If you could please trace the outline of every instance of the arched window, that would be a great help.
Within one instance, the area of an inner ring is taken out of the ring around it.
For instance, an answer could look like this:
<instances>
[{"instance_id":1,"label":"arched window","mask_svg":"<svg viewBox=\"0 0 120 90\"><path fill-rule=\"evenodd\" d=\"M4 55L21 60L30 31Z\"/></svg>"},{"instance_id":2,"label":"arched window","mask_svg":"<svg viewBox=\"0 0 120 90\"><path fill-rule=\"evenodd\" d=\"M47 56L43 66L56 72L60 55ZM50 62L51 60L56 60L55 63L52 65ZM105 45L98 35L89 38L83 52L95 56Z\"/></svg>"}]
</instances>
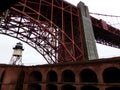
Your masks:
<instances>
[{"instance_id":1,"label":"arched window","mask_svg":"<svg viewBox=\"0 0 120 90\"><path fill-rule=\"evenodd\" d=\"M75 87L71 85L64 85L62 88L62 90L76 90L76 87Z\"/></svg>"},{"instance_id":2,"label":"arched window","mask_svg":"<svg viewBox=\"0 0 120 90\"><path fill-rule=\"evenodd\" d=\"M62 74L62 78L63 82L75 82L75 77L74 73L70 70L65 70Z\"/></svg>"},{"instance_id":3,"label":"arched window","mask_svg":"<svg viewBox=\"0 0 120 90\"><path fill-rule=\"evenodd\" d=\"M50 82L57 82L57 78L58 79L57 75L55 71L49 71L47 75L47 81Z\"/></svg>"},{"instance_id":4,"label":"arched window","mask_svg":"<svg viewBox=\"0 0 120 90\"><path fill-rule=\"evenodd\" d=\"M57 90L58 89L56 85L50 84L48 85L47 86L47 90Z\"/></svg>"},{"instance_id":5,"label":"arched window","mask_svg":"<svg viewBox=\"0 0 120 90\"><path fill-rule=\"evenodd\" d=\"M105 83L120 83L120 69L114 67L110 67L110 68L105 69L103 73L103 78Z\"/></svg>"},{"instance_id":6,"label":"arched window","mask_svg":"<svg viewBox=\"0 0 120 90\"><path fill-rule=\"evenodd\" d=\"M98 81L96 73L90 69L85 69L80 72L80 76L81 82L88 82L97 83Z\"/></svg>"},{"instance_id":7,"label":"arched window","mask_svg":"<svg viewBox=\"0 0 120 90\"><path fill-rule=\"evenodd\" d=\"M42 81L42 76L40 72L38 71L33 71L30 75L30 82L38 82Z\"/></svg>"},{"instance_id":8,"label":"arched window","mask_svg":"<svg viewBox=\"0 0 120 90\"><path fill-rule=\"evenodd\" d=\"M120 87L108 87L110 88L106 88L105 90L120 90Z\"/></svg>"},{"instance_id":9,"label":"arched window","mask_svg":"<svg viewBox=\"0 0 120 90\"><path fill-rule=\"evenodd\" d=\"M99 90L99 88L92 86L83 86L83 88L82 86L80 90Z\"/></svg>"},{"instance_id":10,"label":"arched window","mask_svg":"<svg viewBox=\"0 0 120 90\"><path fill-rule=\"evenodd\" d=\"M30 84L28 86L28 90L41 90L41 86L39 84L42 80L42 76L40 72L38 71L34 71L30 74L29 78L29 82Z\"/></svg>"}]
</instances>

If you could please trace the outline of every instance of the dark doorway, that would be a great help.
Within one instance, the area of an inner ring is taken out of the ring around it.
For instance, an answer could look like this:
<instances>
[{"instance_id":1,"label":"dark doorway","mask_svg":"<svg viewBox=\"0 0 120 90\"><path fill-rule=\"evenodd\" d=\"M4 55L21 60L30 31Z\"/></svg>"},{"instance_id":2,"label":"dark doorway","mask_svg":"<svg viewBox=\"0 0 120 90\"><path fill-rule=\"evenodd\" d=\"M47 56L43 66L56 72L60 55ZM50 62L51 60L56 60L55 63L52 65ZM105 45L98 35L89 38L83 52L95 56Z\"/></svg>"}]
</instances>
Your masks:
<instances>
[{"instance_id":1,"label":"dark doorway","mask_svg":"<svg viewBox=\"0 0 120 90\"><path fill-rule=\"evenodd\" d=\"M47 75L47 81L50 82L57 82L57 77L58 79L56 72L54 71L49 71Z\"/></svg>"},{"instance_id":2,"label":"dark doorway","mask_svg":"<svg viewBox=\"0 0 120 90\"><path fill-rule=\"evenodd\" d=\"M120 69L114 67L110 67L110 68L105 69L103 73L103 78L105 83L120 83Z\"/></svg>"},{"instance_id":3,"label":"dark doorway","mask_svg":"<svg viewBox=\"0 0 120 90\"><path fill-rule=\"evenodd\" d=\"M30 81L35 82L40 82L42 80L42 76L40 72L38 71L33 71L30 75Z\"/></svg>"},{"instance_id":4,"label":"dark doorway","mask_svg":"<svg viewBox=\"0 0 120 90\"><path fill-rule=\"evenodd\" d=\"M81 82L88 82L91 83L89 82L96 83L98 82L97 76L95 72L89 69L83 69L85 70L81 71L80 76Z\"/></svg>"},{"instance_id":5,"label":"dark doorway","mask_svg":"<svg viewBox=\"0 0 120 90\"><path fill-rule=\"evenodd\" d=\"M30 83L28 86L28 90L41 90L40 82L42 81L42 74L38 71L33 71L30 75L29 83Z\"/></svg>"},{"instance_id":6,"label":"dark doorway","mask_svg":"<svg viewBox=\"0 0 120 90\"><path fill-rule=\"evenodd\" d=\"M75 77L74 73L70 70L65 70L62 74L63 83L64 82L75 82Z\"/></svg>"}]
</instances>

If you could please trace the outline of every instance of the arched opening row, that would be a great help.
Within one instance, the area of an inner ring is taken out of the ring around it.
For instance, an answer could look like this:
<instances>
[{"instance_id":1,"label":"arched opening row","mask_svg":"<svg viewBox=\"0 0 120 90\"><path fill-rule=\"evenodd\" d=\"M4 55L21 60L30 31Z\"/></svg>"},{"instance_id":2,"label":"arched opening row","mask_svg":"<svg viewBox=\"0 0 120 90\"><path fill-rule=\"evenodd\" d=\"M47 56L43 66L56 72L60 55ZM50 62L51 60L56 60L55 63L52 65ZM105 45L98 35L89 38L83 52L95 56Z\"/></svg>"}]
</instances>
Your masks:
<instances>
[{"instance_id":1,"label":"arched opening row","mask_svg":"<svg viewBox=\"0 0 120 90\"><path fill-rule=\"evenodd\" d=\"M65 70L62 74L62 81L65 82L75 82L75 77L74 73L70 70ZM42 81L42 74L38 71L33 71L30 75L30 79L29 80L30 82L39 83ZM54 71L49 71L46 78L47 80L47 82L57 82L58 80L58 76L56 72Z\"/></svg>"},{"instance_id":2,"label":"arched opening row","mask_svg":"<svg viewBox=\"0 0 120 90\"><path fill-rule=\"evenodd\" d=\"M103 73L102 74L103 79L104 83L120 83L120 69L114 67L110 67L110 68L105 69ZM98 79L97 75L93 70L89 69L85 69L81 71L79 75L79 82L86 83L98 83ZM71 70L65 70L65 72L64 70L60 76L61 76L61 82L76 82L75 77L76 77L74 72ZM46 82L58 82L58 77L59 79L57 72L56 72L52 70L48 72L46 76ZM41 82L42 80L42 74L38 71L33 71L30 75L30 77L29 81L34 82Z\"/></svg>"},{"instance_id":3,"label":"arched opening row","mask_svg":"<svg viewBox=\"0 0 120 90\"><path fill-rule=\"evenodd\" d=\"M46 79L47 80L43 82L48 82L45 84L57 83L59 78L59 80L62 80L59 82L66 84L67 82L74 83L76 82L76 76L74 72L75 71L69 70L64 70L61 75L58 76L58 73L55 71L52 70L50 71L45 75L44 76ZM103 80L104 82L102 83L120 83L120 69L114 67L110 67L110 68L105 69L103 73L102 72ZM98 80L97 74L92 70L90 69L85 69L81 71L78 76L79 76L79 83L90 83L94 84L95 83L99 83ZM41 83L43 79L41 78L43 78L43 74L39 71L34 71L30 73L28 83L29 81L29 87L36 88L40 88L39 86ZM22 71L20 72L18 77L19 77L16 83L16 86L17 90L22 90L24 81L25 74L24 71ZM4 76L5 74L5 70L1 75L0 82L2 83L3 81ZM54 86L48 85L49 88L55 88ZM86 90L87 87L86 87L81 90ZM109 89L105 89L108 90L112 90L111 88L107 88ZM0 89L2 85L2 84L0 84ZM68 86L63 87L66 88L68 88ZM112 87L115 88L117 87ZM96 88L95 90L97 90ZM78 80L78 77L77 78Z\"/></svg>"},{"instance_id":4,"label":"arched opening row","mask_svg":"<svg viewBox=\"0 0 120 90\"><path fill-rule=\"evenodd\" d=\"M30 74L29 79L28 90L41 90L42 86L41 81L42 83L42 76L41 72L37 71L34 71ZM46 90L58 90L58 84L57 86L58 76L56 72L52 70L53 71L49 71L47 74L47 77ZM111 79L112 77L111 81L108 82L115 82L115 81L119 83L119 80L116 79L119 79L119 76L116 75L120 75L119 69L115 68L108 68L104 70L103 76L104 80L106 80L107 83L110 77ZM85 70L82 70L80 74L81 78L81 82L98 82L97 77L97 75L92 70L88 69L83 69ZM63 70L62 77L62 81L65 82L75 82L75 76L74 72L73 72L70 70L65 70L64 72ZM23 90L24 81L25 73L26 72L22 71L20 72L18 77L19 77L16 84L16 90ZM74 85L75 84L70 85L72 84L69 85L68 83L66 84L62 86L61 85L61 90L76 90L76 87L72 85ZM82 90L98 90L100 89L94 86L90 86L84 85L86 86L83 86L79 89ZM120 90L120 87L116 87L118 86L114 87L110 87L105 89L106 90ZM4 77L5 71L4 71L1 76L1 77L0 81L2 82ZM113 76L109 74L114 73L116 74L113 74ZM2 83L0 86L1 88ZM53 83L54 81L56 83ZM108 78L107 76L108 74ZM50 83L51 81L52 83Z\"/></svg>"}]
</instances>

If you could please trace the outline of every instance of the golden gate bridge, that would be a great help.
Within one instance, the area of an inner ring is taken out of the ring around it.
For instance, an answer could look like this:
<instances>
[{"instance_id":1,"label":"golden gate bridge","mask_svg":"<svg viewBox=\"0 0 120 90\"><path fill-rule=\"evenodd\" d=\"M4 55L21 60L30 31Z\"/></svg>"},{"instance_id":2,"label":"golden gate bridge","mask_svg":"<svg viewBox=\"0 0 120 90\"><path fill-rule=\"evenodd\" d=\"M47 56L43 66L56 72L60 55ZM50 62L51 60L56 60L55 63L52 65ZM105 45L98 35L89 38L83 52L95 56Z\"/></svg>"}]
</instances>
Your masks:
<instances>
[{"instance_id":1,"label":"golden gate bridge","mask_svg":"<svg viewBox=\"0 0 120 90\"><path fill-rule=\"evenodd\" d=\"M14 38L16 38L26 43L38 51L46 60L49 63L68 62L64 60L66 55L69 57L68 61L76 61L82 58L83 60L84 56L84 46L80 44L84 43L83 42L82 38L77 44L72 41L79 40L81 37L82 33L80 33L78 28L80 28L79 23L80 25L79 18L79 10L75 7L64 1L48 0L20 0L20 2L16 4L7 11L4 10L2 8L1 13L1 19L0 34L4 34ZM94 13L90 13L91 17L92 24L96 42L99 43L117 48L120 48L120 16L109 15ZM75 55L74 55L70 52L76 52ZM73 33L73 30L77 31ZM69 48L73 48L70 51ZM6 10L9 8L7 7L6 6ZM71 47L67 47L70 46L71 44ZM60 17L57 16L60 15Z\"/></svg>"}]
</instances>

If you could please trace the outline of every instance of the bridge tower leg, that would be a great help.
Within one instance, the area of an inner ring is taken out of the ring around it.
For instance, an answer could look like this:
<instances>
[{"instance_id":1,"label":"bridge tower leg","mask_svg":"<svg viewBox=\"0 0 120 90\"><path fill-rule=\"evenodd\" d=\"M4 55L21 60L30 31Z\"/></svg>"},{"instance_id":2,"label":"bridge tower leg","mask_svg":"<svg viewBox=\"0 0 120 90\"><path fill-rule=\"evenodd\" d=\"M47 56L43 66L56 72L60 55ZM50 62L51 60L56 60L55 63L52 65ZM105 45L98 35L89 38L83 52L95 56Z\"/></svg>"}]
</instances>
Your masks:
<instances>
[{"instance_id":1,"label":"bridge tower leg","mask_svg":"<svg viewBox=\"0 0 120 90\"><path fill-rule=\"evenodd\" d=\"M85 53L84 52L85 60L88 60L97 59L98 57L96 46L95 39L94 35L91 21L88 8L84 3L80 2L79 2L77 6L79 8L80 12L80 17L81 15L80 19L80 23L82 28L83 36L84 36L83 39L84 39L83 42Z\"/></svg>"}]
</instances>

